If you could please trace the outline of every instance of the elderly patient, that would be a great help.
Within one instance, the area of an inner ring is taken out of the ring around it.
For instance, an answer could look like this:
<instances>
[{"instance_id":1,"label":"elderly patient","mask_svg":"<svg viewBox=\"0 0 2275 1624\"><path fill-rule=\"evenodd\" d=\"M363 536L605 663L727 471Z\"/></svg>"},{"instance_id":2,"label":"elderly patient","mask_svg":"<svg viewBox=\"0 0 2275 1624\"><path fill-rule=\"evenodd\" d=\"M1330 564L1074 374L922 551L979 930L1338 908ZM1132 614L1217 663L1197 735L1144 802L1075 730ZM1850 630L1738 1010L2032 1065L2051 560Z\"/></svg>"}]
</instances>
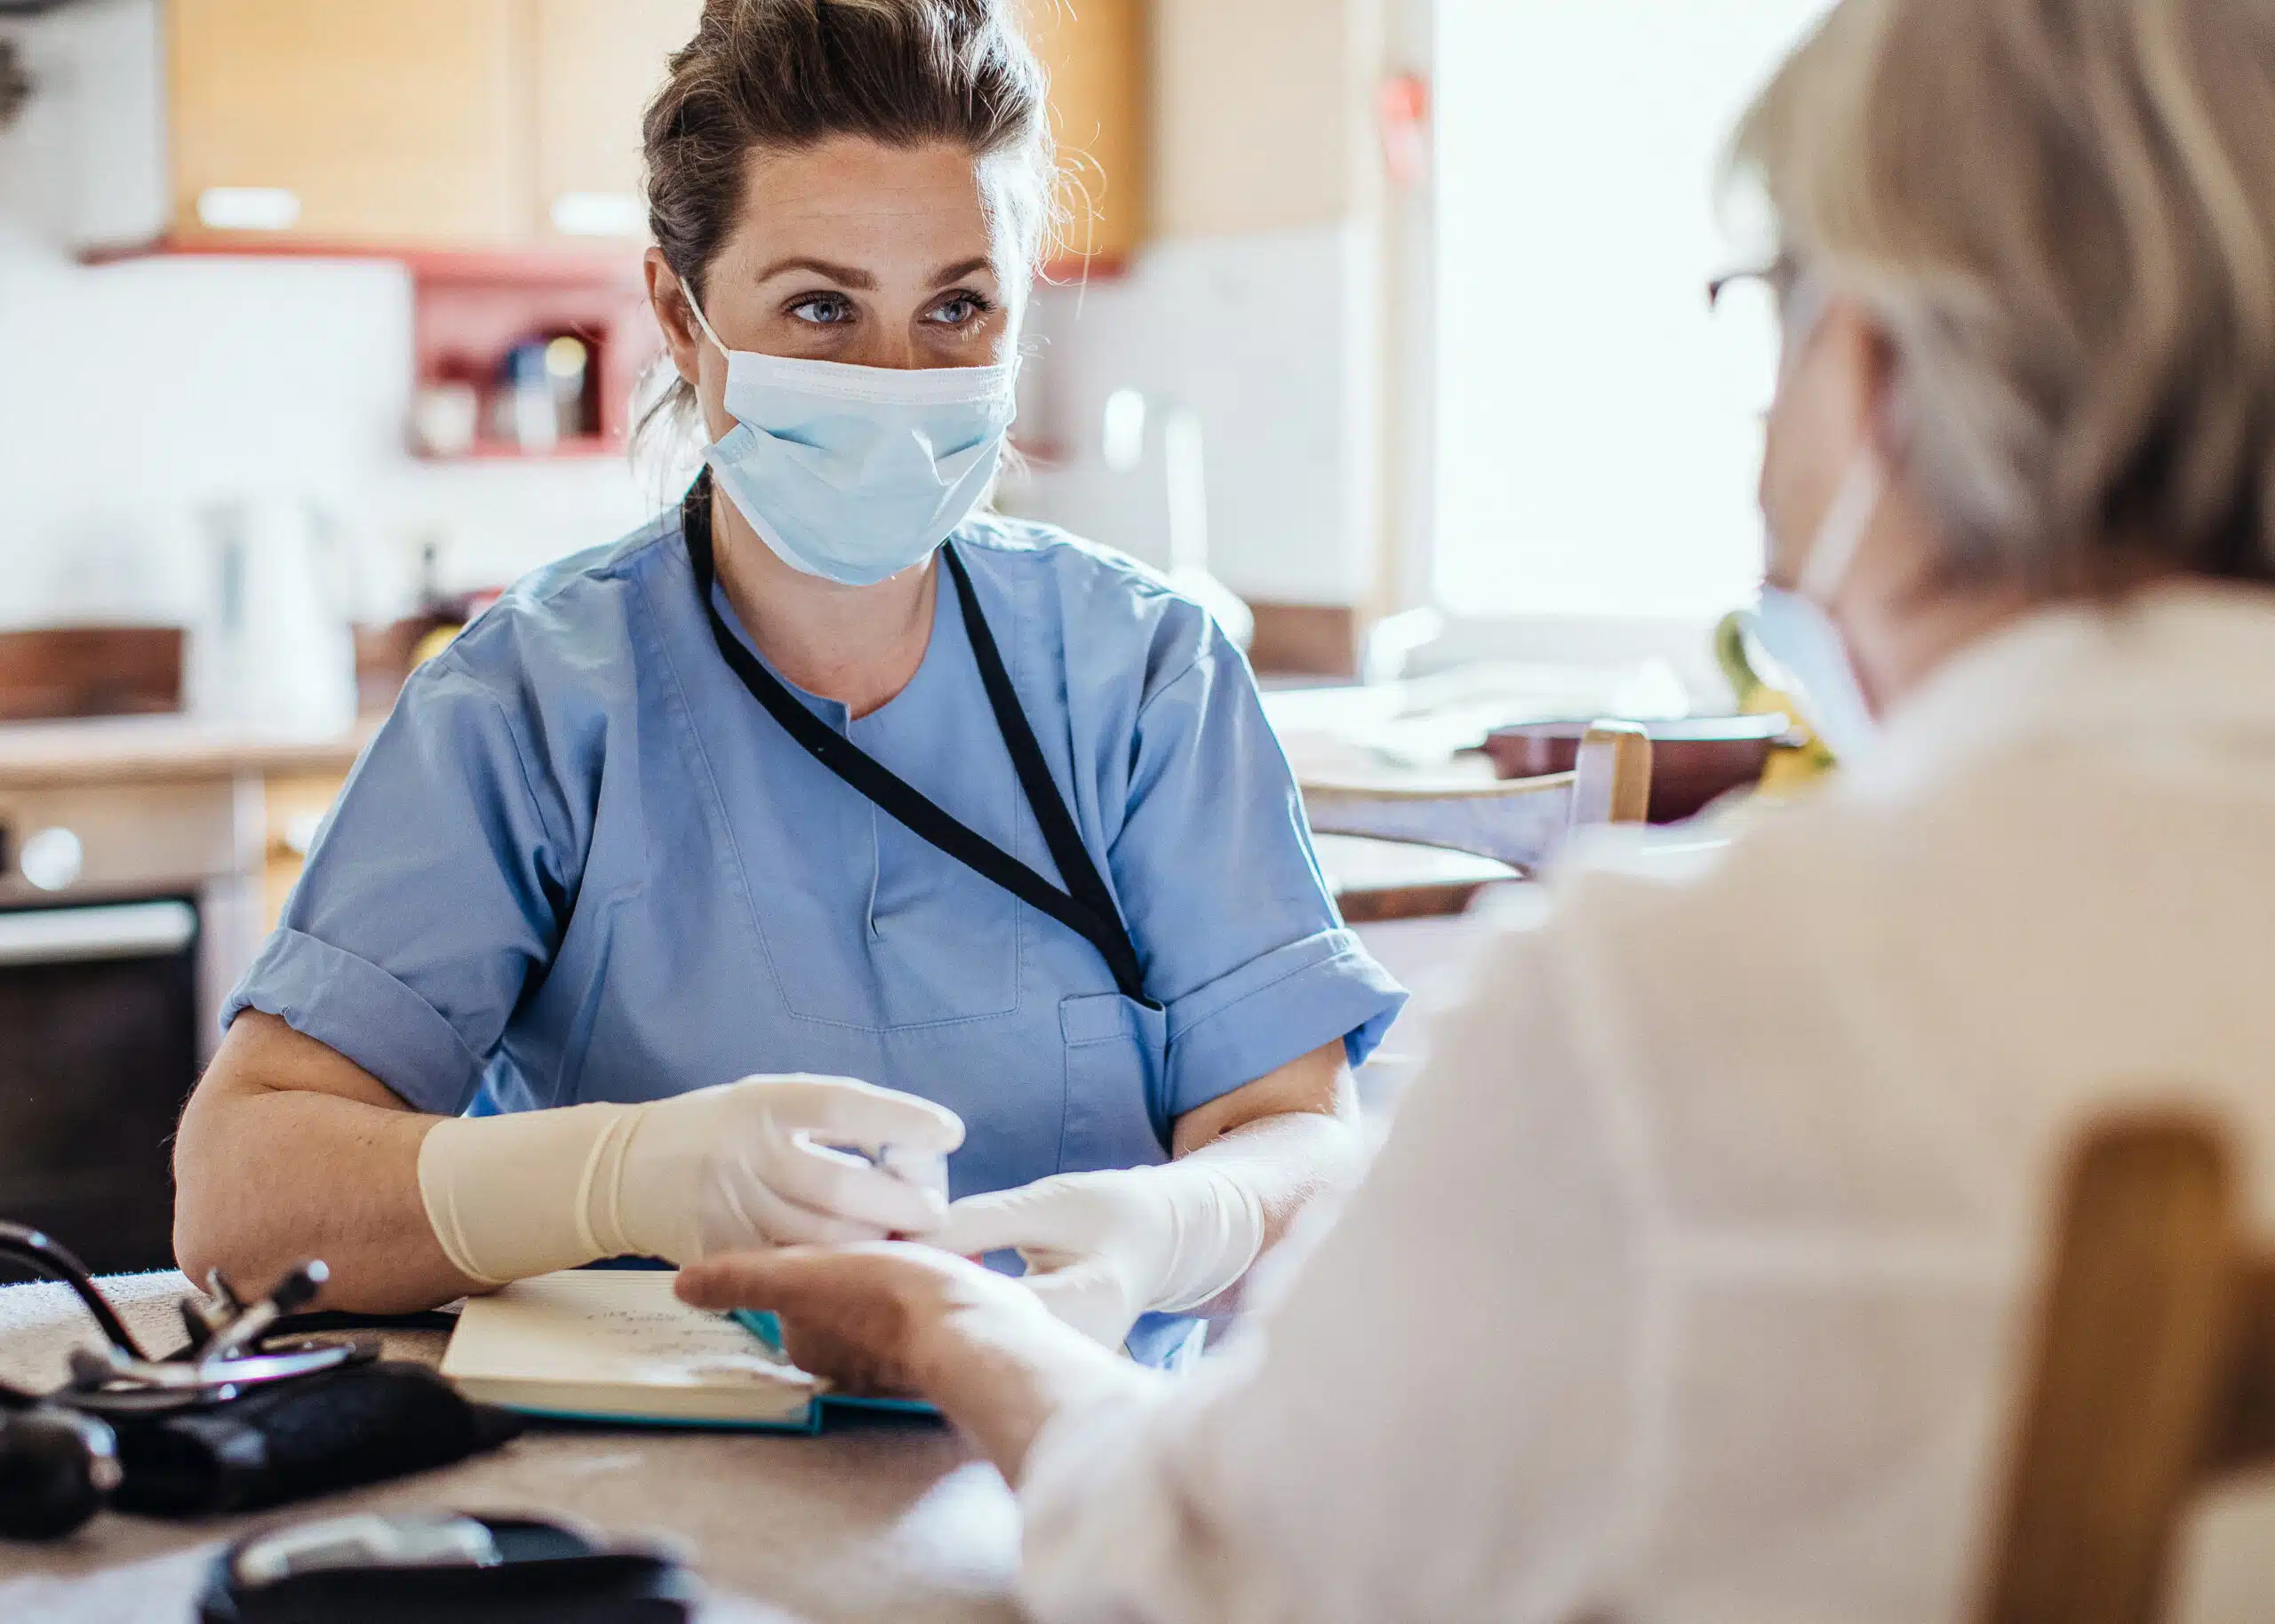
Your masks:
<instances>
[{"instance_id":1,"label":"elderly patient","mask_svg":"<svg viewBox=\"0 0 2275 1624\"><path fill-rule=\"evenodd\" d=\"M2275 7L2263 0L1846 0L1760 98L1736 147L1778 211L1784 353L1762 482L1779 625L1826 699L1853 685L1869 724L1835 788L1753 820L1710 874L1675 884L1603 860L1565 875L1552 923L1499 936L1362 1189L1233 1345L1181 1385L1111 1357L1058 1324L1018 1284L913 1246L722 1258L682 1277L691 1301L783 1310L805 1360L934 1396L1017 1485L1026 1516L1025 1596L1043 1620L1931 1620L1964 1611L2047 1206L2063 1146L2097 1106L2184 1095L2233 1123L2264 1198L2275 1184Z\"/></svg>"}]
</instances>

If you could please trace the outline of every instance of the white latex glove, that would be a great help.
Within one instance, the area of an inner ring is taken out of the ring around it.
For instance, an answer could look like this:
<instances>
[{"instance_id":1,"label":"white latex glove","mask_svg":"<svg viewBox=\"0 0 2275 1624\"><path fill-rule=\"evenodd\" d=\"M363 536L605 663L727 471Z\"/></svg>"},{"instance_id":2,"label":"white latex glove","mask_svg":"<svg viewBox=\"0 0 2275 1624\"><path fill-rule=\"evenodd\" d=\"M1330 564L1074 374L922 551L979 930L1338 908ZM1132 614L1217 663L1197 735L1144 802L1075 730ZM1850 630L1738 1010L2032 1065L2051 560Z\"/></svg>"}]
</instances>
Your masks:
<instances>
[{"instance_id":1,"label":"white latex glove","mask_svg":"<svg viewBox=\"0 0 2275 1624\"><path fill-rule=\"evenodd\" d=\"M945 1156L962 1142L963 1126L955 1113L927 1100L848 1079L795 1074L753 1077L650 1103L586 1105L435 1123L421 1144L418 1175L427 1214L445 1254L466 1276L491 1285L618 1255L658 1256L682 1265L718 1252L780 1244L853 1242L930 1232L946 1212Z\"/></svg>"},{"instance_id":2,"label":"white latex glove","mask_svg":"<svg viewBox=\"0 0 2275 1624\"><path fill-rule=\"evenodd\" d=\"M1241 1181L1190 1159L1153 1167L1059 1174L1013 1190L967 1198L949 1206L946 1223L926 1239L934 1246L969 1256L1016 1248L1029 1265L1026 1281L1058 1318L1109 1348L1122 1347L1136 1318L1148 1311L1189 1312L1242 1278L1262 1247L1264 1222L1260 1202Z\"/></svg>"}]
</instances>

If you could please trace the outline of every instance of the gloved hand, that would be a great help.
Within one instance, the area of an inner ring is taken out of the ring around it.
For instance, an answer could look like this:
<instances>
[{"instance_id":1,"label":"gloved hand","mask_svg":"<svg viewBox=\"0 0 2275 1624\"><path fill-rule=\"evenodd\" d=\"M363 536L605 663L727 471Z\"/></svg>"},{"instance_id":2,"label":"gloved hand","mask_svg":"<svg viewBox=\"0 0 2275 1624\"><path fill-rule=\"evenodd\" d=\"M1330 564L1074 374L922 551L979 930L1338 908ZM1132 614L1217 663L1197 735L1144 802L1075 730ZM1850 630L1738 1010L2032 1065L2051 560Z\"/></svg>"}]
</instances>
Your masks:
<instances>
[{"instance_id":1,"label":"gloved hand","mask_svg":"<svg viewBox=\"0 0 2275 1624\"><path fill-rule=\"evenodd\" d=\"M1018 1189L964 1198L949 1206L946 1223L925 1239L933 1246L969 1256L1016 1248L1029 1265L1026 1281L1058 1318L1109 1348L1122 1347L1136 1318L1148 1311L1189 1312L1216 1296L1245 1273L1261 1249L1265 1230L1261 1204L1245 1182L1192 1158L1159 1166L1054 1175Z\"/></svg>"},{"instance_id":2,"label":"gloved hand","mask_svg":"<svg viewBox=\"0 0 2275 1624\"><path fill-rule=\"evenodd\" d=\"M436 1122L422 1142L418 1174L426 1212L444 1253L462 1273L490 1285L619 1255L652 1255L683 1264L719 1252L788 1243L836 1243L929 1233L946 1212L944 1157L962 1141L963 1126L953 1111L917 1097L848 1079L794 1074L758 1076L644 1104L595 1104ZM854 1146L882 1159L883 1166L832 1146Z\"/></svg>"}]
</instances>

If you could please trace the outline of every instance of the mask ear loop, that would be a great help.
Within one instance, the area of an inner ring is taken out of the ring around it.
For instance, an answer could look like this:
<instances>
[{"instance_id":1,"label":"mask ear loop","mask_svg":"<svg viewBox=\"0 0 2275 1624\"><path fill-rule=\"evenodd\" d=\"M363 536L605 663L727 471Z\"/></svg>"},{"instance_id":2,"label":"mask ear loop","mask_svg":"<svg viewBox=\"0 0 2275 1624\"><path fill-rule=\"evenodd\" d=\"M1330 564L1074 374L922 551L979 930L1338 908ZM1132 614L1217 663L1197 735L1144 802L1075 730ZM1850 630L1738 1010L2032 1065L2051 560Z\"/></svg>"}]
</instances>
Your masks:
<instances>
[{"instance_id":1,"label":"mask ear loop","mask_svg":"<svg viewBox=\"0 0 2275 1624\"><path fill-rule=\"evenodd\" d=\"M709 323L690 288L683 281L680 285L681 294L702 332L724 357L731 358L732 354L720 339Z\"/></svg>"},{"instance_id":2,"label":"mask ear loop","mask_svg":"<svg viewBox=\"0 0 2275 1624\"><path fill-rule=\"evenodd\" d=\"M1877 454L1869 445L1861 447L1850 462L1796 580L1796 594L1821 607L1828 607L1848 574L1885 492L1886 482ZM1831 287L1820 279L1806 276L1800 279L1790 296L1784 346L1788 366L1814 336L1832 306Z\"/></svg>"},{"instance_id":3,"label":"mask ear loop","mask_svg":"<svg viewBox=\"0 0 2275 1624\"><path fill-rule=\"evenodd\" d=\"M1869 447L1859 449L1840 484L1797 579L1796 593L1822 608L1829 608L1848 572L1885 493L1885 480L1877 454Z\"/></svg>"}]
</instances>

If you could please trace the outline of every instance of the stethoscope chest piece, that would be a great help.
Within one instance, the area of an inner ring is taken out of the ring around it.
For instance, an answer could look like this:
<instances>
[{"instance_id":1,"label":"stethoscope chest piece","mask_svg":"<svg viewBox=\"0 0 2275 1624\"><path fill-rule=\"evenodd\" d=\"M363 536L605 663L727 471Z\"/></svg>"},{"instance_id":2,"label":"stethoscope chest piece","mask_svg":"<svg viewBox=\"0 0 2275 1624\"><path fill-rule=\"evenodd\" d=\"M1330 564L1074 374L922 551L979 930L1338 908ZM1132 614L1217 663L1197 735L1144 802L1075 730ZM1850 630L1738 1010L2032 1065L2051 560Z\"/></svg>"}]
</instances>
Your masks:
<instances>
[{"instance_id":1,"label":"stethoscope chest piece","mask_svg":"<svg viewBox=\"0 0 2275 1624\"><path fill-rule=\"evenodd\" d=\"M0 1538L52 1539L72 1532L92 1517L124 1480L117 1435L112 1424L226 1405L259 1389L377 1358L376 1342L269 1342L265 1340L284 1318L311 1302L329 1278L325 1264L313 1260L298 1265L265 1297L248 1303L217 1273L210 1277L211 1300L184 1302L181 1310L188 1341L164 1358L152 1358L132 1335L76 1257L41 1231L0 1221L0 1256L20 1261L62 1281L88 1310L107 1340L103 1350L74 1349L65 1385L44 1395L0 1387Z\"/></svg>"}]
</instances>

